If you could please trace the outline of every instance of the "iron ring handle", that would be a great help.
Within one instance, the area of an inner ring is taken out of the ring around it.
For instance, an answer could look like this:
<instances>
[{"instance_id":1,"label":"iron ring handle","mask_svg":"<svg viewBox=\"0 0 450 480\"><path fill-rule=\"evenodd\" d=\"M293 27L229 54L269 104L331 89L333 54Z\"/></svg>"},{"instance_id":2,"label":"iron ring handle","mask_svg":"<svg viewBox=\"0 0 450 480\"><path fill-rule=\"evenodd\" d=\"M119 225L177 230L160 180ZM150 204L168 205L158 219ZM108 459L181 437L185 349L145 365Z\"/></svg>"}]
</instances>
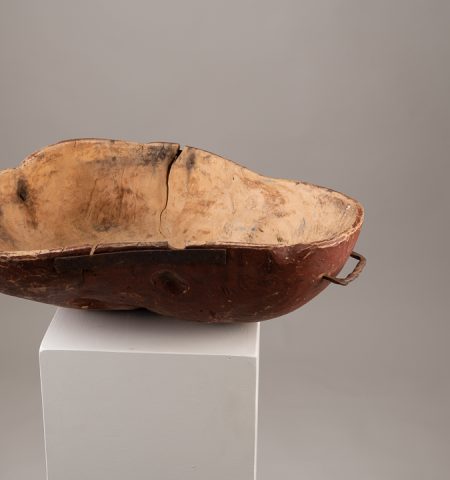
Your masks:
<instances>
[{"instance_id":1,"label":"iron ring handle","mask_svg":"<svg viewBox=\"0 0 450 480\"><path fill-rule=\"evenodd\" d=\"M349 256L358 260L358 262L352 272L348 274L345 278L340 278L332 276L327 275L323 275L322 278L327 280L333 283L345 286L347 285L358 277L364 268L366 264L366 258L362 255L358 253L353 251Z\"/></svg>"}]
</instances>

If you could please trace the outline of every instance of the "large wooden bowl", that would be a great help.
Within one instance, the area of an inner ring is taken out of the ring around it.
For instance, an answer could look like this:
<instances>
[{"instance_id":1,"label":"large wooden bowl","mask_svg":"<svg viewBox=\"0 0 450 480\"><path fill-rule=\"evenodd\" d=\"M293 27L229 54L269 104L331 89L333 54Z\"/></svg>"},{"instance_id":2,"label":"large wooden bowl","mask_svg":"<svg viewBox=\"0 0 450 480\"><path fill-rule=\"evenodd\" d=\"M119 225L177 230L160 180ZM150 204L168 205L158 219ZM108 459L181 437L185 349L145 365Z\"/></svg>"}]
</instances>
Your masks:
<instances>
[{"instance_id":1,"label":"large wooden bowl","mask_svg":"<svg viewBox=\"0 0 450 480\"><path fill-rule=\"evenodd\" d=\"M27 157L18 168L0 171L0 291L6 294L66 307L113 310L142 308L183 319L211 322L259 321L283 315L303 305L332 282L345 284L355 278L364 265L364 259L352 252L363 222L363 207L354 199L329 189L302 182L264 177L212 153L172 143L138 143L98 139L78 139L51 145ZM360 260L356 268L345 280L335 278L351 254Z\"/></svg>"}]
</instances>

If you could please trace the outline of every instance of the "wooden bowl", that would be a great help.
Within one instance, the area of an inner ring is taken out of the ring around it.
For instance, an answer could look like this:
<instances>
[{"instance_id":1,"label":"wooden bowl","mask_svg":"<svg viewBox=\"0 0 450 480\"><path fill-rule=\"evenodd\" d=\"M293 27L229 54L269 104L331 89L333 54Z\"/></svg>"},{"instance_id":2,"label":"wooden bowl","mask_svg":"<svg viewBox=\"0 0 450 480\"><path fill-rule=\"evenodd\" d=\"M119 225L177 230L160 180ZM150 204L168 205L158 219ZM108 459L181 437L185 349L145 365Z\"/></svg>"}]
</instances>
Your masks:
<instances>
[{"instance_id":1,"label":"wooden bowl","mask_svg":"<svg viewBox=\"0 0 450 480\"><path fill-rule=\"evenodd\" d=\"M114 310L142 308L183 319L210 322L258 321L283 315L305 304L331 283L348 284L364 267L365 259L352 251L363 222L363 207L354 199L326 188L302 182L264 177L219 156L202 150L171 143L138 143L99 139L80 139L66 141L49 146L27 157L18 168L0 171L0 291L6 294L66 307ZM351 254L360 260L355 269L346 279L335 278Z\"/></svg>"}]
</instances>

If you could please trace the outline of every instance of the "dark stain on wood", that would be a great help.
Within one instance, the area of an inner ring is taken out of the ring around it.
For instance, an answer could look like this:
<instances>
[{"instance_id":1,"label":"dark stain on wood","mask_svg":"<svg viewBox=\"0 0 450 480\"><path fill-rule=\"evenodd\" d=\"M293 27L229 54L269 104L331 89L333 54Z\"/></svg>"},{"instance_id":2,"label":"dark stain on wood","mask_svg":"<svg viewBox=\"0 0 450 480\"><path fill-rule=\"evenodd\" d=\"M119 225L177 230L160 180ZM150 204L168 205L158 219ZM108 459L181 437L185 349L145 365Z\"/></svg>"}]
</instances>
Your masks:
<instances>
[{"instance_id":1,"label":"dark stain on wood","mask_svg":"<svg viewBox=\"0 0 450 480\"><path fill-rule=\"evenodd\" d=\"M21 176L18 180L17 184L17 188L16 190L18 198L23 202L27 202L26 201L28 197L28 187L26 179L22 177Z\"/></svg>"},{"instance_id":2,"label":"dark stain on wood","mask_svg":"<svg viewBox=\"0 0 450 480\"><path fill-rule=\"evenodd\" d=\"M190 172L191 172L195 166L195 161L196 163L195 157L195 153L191 151L190 151L187 156L186 161L186 167L189 173Z\"/></svg>"}]
</instances>

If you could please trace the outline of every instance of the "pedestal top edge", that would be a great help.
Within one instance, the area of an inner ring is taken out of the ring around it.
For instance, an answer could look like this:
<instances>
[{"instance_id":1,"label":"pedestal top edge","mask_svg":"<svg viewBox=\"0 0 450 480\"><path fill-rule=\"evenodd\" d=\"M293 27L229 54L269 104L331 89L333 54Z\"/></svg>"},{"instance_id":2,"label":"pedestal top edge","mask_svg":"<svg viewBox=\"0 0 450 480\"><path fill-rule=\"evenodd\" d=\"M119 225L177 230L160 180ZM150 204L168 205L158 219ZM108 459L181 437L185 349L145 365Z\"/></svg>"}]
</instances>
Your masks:
<instances>
[{"instance_id":1,"label":"pedestal top edge","mask_svg":"<svg viewBox=\"0 0 450 480\"><path fill-rule=\"evenodd\" d=\"M87 311L63 308L58 308L41 343L40 352L51 351L76 351L130 353L148 353L180 355L213 355L251 357L255 358L259 355L260 323L210 324L183 321L145 311Z\"/></svg>"}]
</instances>

